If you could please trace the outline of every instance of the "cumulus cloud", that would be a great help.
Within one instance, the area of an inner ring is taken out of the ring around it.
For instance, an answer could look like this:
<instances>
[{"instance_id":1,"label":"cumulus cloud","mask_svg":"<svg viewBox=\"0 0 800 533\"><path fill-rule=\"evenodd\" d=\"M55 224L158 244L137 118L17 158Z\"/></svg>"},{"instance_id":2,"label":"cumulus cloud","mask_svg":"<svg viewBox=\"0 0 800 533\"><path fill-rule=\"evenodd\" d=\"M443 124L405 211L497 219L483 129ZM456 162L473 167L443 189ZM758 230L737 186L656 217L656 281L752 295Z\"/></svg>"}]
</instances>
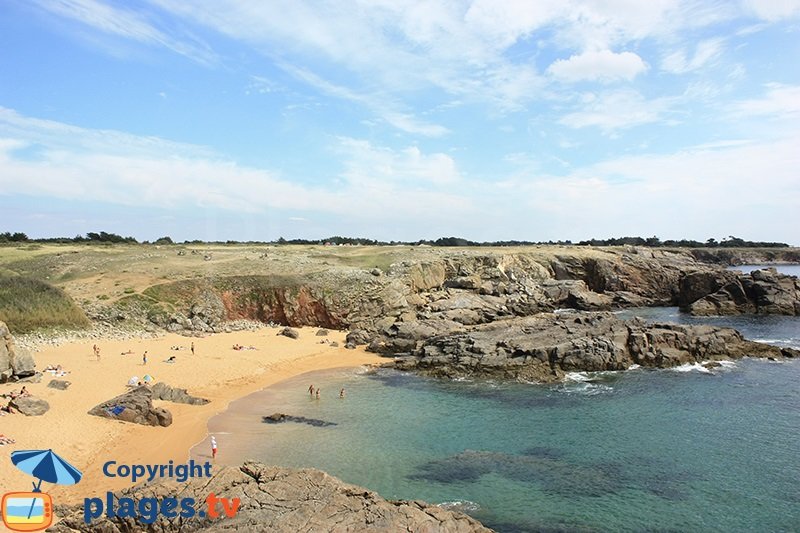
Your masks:
<instances>
[{"instance_id":1,"label":"cumulus cloud","mask_svg":"<svg viewBox=\"0 0 800 533\"><path fill-rule=\"evenodd\" d=\"M557 60L548 67L547 72L558 80L568 82L574 82L586 80L593 81L609 82L619 80L631 80L647 69L645 62L635 53L629 52L615 53L609 50L602 50L598 51L588 51L578 55L574 55L567 59Z\"/></svg>"}]
</instances>

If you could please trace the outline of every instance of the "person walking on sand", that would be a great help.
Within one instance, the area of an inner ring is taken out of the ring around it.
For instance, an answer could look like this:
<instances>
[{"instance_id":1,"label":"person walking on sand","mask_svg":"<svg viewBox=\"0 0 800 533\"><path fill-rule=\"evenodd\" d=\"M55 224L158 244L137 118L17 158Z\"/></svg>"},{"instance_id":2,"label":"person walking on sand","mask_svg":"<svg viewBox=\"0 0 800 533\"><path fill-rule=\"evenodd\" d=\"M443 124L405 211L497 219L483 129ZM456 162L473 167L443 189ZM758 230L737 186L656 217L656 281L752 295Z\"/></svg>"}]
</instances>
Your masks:
<instances>
[{"instance_id":1,"label":"person walking on sand","mask_svg":"<svg viewBox=\"0 0 800 533\"><path fill-rule=\"evenodd\" d=\"M311 385L310 385L308 390L311 397L312 396L313 398L314 392L314 388L313 384Z\"/></svg>"},{"instance_id":2,"label":"person walking on sand","mask_svg":"<svg viewBox=\"0 0 800 533\"><path fill-rule=\"evenodd\" d=\"M214 436L211 436L211 443L212 459L215 459L217 454L218 449L216 440Z\"/></svg>"},{"instance_id":3,"label":"person walking on sand","mask_svg":"<svg viewBox=\"0 0 800 533\"><path fill-rule=\"evenodd\" d=\"M99 361L100 361L100 347L96 345L95 346L95 352L96 360Z\"/></svg>"},{"instance_id":4,"label":"person walking on sand","mask_svg":"<svg viewBox=\"0 0 800 533\"><path fill-rule=\"evenodd\" d=\"M195 355L195 347L194 342L191 342L190 350L191 350L192 355Z\"/></svg>"},{"instance_id":5,"label":"person walking on sand","mask_svg":"<svg viewBox=\"0 0 800 533\"><path fill-rule=\"evenodd\" d=\"M143 365L147 366L146 365L147 363L147 356L148 352L146 350L143 354Z\"/></svg>"}]
</instances>

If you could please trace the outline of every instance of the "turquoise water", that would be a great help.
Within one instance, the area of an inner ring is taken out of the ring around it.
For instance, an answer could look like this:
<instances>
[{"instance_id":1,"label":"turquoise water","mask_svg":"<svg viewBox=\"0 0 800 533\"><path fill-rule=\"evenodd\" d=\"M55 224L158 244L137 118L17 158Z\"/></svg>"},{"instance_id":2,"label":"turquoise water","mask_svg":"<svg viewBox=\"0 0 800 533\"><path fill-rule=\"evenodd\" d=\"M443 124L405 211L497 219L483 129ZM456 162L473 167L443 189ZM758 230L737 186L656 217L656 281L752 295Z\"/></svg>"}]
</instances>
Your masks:
<instances>
[{"instance_id":1,"label":"turquoise water","mask_svg":"<svg viewBox=\"0 0 800 533\"><path fill-rule=\"evenodd\" d=\"M210 428L220 444L220 461L235 464L249 458L293 467L312 466L380 493L385 498L420 499L458 507L499 531L800 531L800 362L774 362L746 359L711 372L691 369L572 375L569 382L557 385L443 381L387 370L369 373L352 369L305 375L279 384L233 404L229 410L211 421ZM772 338L800 347L800 319L781 317L734 318L711 321L739 320L746 335ZM326 428L297 423L263 424L260 416L281 412L334 423ZM672 308L630 311L657 320L681 319ZM306 389L311 384L323 388L320 400L310 398ZM194 451L196 458L207 455L206 442ZM340 387L347 389L345 399L337 398Z\"/></svg>"}]
</instances>

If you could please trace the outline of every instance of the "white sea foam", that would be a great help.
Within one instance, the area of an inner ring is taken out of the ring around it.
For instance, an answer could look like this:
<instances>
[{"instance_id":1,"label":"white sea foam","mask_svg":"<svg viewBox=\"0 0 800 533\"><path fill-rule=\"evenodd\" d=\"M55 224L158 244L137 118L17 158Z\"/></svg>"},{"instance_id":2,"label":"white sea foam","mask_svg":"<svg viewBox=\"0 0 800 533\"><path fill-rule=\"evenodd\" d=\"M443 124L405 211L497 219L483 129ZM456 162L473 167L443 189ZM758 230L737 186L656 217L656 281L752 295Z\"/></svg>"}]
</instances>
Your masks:
<instances>
[{"instance_id":1,"label":"white sea foam","mask_svg":"<svg viewBox=\"0 0 800 533\"><path fill-rule=\"evenodd\" d=\"M448 501L444 502L438 504L438 506L445 509L454 511L458 511L466 513L473 513L479 511L481 508L478 503L467 500L456 500L452 501Z\"/></svg>"},{"instance_id":2,"label":"white sea foam","mask_svg":"<svg viewBox=\"0 0 800 533\"><path fill-rule=\"evenodd\" d=\"M627 368L629 369L626 370L633 370L640 369L642 365L634 364Z\"/></svg>"},{"instance_id":3,"label":"white sea foam","mask_svg":"<svg viewBox=\"0 0 800 533\"><path fill-rule=\"evenodd\" d=\"M722 367L727 369L736 368L737 364L733 361L721 360L722 361L718 361L719 365Z\"/></svg>"},{"instance_id":4,"label":"white sea foam","mask_svg":"<svg viewBox=\"0 0 800 533\"><path fill-rule=\"evenodd\" d=\"M587 382L591 380L591 378L587 372L569 372L565 374L565 380L568 381L579 383Z\"/></svg>"},{"instance_id":5,"label":"white sea foam","mask_svg":"<svg viewBox=\"0 0 800 533\"><path fill-rule=\"evenodd\" d=\"M607 385L585 382L578 382L570 384L566 384L557 391L567 394L574 394L590 396L613 392L613 388Z\"/></svg>"},{"instance_id":6,"label":"white sea foam","mask_svg":"<svg viewBox=\"0 0 800 533\"><path fill-rule=\"evenodd\" d=\"M673 371L682 372L690 372L695 371L703 373L712 373L710 370L699 363L688 363L672 368Z\"/></svg>"}]
</instances>

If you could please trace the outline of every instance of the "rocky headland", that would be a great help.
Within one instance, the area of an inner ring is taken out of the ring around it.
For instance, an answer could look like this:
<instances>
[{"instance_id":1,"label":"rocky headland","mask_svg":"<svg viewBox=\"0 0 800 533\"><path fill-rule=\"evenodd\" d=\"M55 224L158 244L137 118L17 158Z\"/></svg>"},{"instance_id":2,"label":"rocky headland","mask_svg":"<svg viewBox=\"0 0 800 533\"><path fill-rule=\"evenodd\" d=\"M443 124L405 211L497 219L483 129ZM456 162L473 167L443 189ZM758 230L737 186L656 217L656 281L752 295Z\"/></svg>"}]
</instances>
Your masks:
<instances>
[{"instance_id":1,"label":"rocky headland","mask_svg":"<svg viewBox=\"0 0 800 533\"><path fill-rule=\"evenodd\" d=\"M384 330L371 341L369 349L384 354L397 356L393 365L400 370L411 370L439 377L454 377L475 376L545 382L561 380L568 371L608 371L625 370L636 364L643 367L666 368L691 363L742 358L746 356L773 358L799 357L800 351L745 340L735 329L702 325L648 324L639 319L623 320L608 312L565 312L561 313L543 313L528 317L510 318L473 326L440 319L422 320L395 325Z\"/></svg>"}]
</instances>

